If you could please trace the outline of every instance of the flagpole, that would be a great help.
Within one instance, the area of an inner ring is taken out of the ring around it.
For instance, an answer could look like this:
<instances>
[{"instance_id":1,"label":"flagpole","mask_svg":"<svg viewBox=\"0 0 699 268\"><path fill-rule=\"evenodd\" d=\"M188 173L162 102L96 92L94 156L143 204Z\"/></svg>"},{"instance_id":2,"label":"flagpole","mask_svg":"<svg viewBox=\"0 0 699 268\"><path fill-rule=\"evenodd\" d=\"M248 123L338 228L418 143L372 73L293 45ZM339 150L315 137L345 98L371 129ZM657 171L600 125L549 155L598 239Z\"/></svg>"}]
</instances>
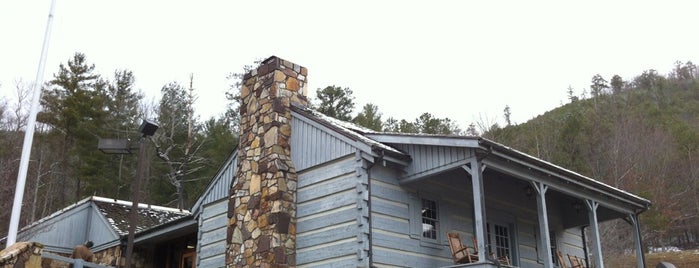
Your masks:
<instances>
[{"instance_id":1,"label":"flagpole","mask_svg":"<svg viewBox=\"0 0 699 268\"><path fill-rule=\"evenodd\" d=\"M46 26L40 59L36 77L33 87L33 92L32 103L25 132L21 158L16 187L8 233L6 247L9 247L16 242L19 223L25 186L28 166L30 158L37 115L39 107L39 101L41 97L41 89L43 82L46 58L50 36L53 17L55 6L55 0L52 0Z\"/></svg>"}]
</instances>

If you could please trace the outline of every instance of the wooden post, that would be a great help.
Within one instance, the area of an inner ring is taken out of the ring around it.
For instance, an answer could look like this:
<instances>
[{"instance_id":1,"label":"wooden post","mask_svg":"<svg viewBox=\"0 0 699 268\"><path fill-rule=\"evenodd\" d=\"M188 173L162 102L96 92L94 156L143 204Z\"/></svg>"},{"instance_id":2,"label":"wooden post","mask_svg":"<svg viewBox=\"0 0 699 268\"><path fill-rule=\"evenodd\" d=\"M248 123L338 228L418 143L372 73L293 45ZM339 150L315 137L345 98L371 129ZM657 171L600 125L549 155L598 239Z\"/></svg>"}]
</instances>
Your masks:
<instances>
[{"instance_id":1,"label":"wooden post","mask_svg":"<svg viewBox=\"0 0 699 268\"><path fill-rule=\"evenodd\" d=\"M473 245L478 247L478 258L479 262L484 262L486 259L486 254L487 250L486 244L487 239L486 236L486 219L485 199L482 174L481 169L481 164L476 157L471 159L471 163L470 172L467 168L471 175L472 191L473 191L474 217L475 233L478 245Z\"/></svg>"},{"instance_id":2,"label":"wooden post","mask_svg":"<svg viewBox=\"0 0 699 268\"><path fill-rule=\"evenodd\" d=\"M640 268L645 268L645 262L642 238L640 231L640 222L637 214L633 213L629 215L629 220L631 221L633 230L633 235L636 249L637 267Z\"/></svg>"},{"instance_id":3,"label":"wooden post","mask_svg":"<svg viewBox=\"0 0 699 268\"><path fill-rule=\"evenodd\" d=\"M551 251L551 243L549 231L546 200L545 195L548 189L548 186L542 183L538 182L531 182L531 183L537 194L536 196L539 225L539 236L541 239L541 246L544 253L544 267L549 268L553 268L553 257Z\"/></svg>"},{"instance_id":4,"label":"wooden post","mask_svg":"<svg viewBox=\"0 0 699 268\"><path fill-rule=\"evenodd\" d=\"M593 200L586 200L586 205L588 209L588 217L591 229L592 240L593 250L593 254L595 258L595 267L600 268L604 268L603 258L602 254L600 237L599 236L599 227L597 217L597 213L596 213L599 203Z\"/></svg>"}]
</instances>

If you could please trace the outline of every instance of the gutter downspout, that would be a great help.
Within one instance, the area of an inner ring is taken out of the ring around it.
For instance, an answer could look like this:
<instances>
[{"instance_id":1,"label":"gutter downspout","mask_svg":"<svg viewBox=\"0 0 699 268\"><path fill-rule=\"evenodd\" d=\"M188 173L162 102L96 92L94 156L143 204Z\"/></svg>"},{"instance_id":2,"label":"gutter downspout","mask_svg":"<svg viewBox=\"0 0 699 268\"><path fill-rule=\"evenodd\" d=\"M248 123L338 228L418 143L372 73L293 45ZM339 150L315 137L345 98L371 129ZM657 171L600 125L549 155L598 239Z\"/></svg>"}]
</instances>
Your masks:
<instances>
[{"instance_id":1,"label":"gutter downspout","mask_svg":"<svg viewBox=\"0 0 699 268\"><path fill-rule=\"evenodd\" d=\"M579 229L581 229L581 234L583 246L583 250L585 258L585 267L590 267L590 263L588 249L586 238L586 234L585 229L586 226L583 226Z\"/></svg>"}]
</instances>

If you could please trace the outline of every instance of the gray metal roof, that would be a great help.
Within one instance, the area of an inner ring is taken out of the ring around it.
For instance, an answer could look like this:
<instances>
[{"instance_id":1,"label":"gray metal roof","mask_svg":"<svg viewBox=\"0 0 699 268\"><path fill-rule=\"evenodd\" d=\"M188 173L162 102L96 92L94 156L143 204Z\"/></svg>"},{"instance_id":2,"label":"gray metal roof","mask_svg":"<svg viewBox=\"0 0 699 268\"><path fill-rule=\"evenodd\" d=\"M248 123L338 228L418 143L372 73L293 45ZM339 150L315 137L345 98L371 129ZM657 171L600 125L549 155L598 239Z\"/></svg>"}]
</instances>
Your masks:
<instances>
[{"instance_id":1,"label":"gray metal roof","mask_svg":"<svg viewBox=\"0 0 699 268\"><path fill-rule=\"evenodd\" d=\"M113 246L119 243L121 237L128 235L129 212L131 212L132 202L93 196L81 200L62 209L29 225L23 227L20 231L20 236L30 239L37 239L46 245L46 249L57 252L69 252L73 246L84 242L86 238L95 241L95 248L99 250ZM148 231L166 228L179 222L192 225L190 211L146 204L138 204L138 224L136 230L138 235ZM88 232L72 233L80 229L86 229Z\"/></svg>"},{"instance_id":2,"label":"gray metal roof","mask_svg":"<svg viewBox=\"0 0 699 268\"><path fill-rule=\"evenodd\" d=\"M546 170L560 178L600 192L608 196L612 196L634 204L645 210L651 205L651 201L626 191L611 186L602 182L546 161L524 153L515 149L482 137L466 136L401 133L391 133L371 131L365 135L378 142L393 144L413 144L478 148L490 152L494 152L521 162L521 163Z\"/></svg>"},{"instance_id":3,"label":"gray metal roof","mask_svg":"<svg viewBox=\"0 0 699 268\"><path fill-rule=\"evenodd\" d=\"M365 144L369 146L373 151L377 149L401 159L410 159L410 156L388 145L372 139L364 135L367 133L375 133L373 130L327 116L315 110L294 104L292 106L292 110L330 128L347 137Z\"/></svg>"},{"instance_id":4,"label":"gray metal roof","mask_svg":"<svg viewBox=\"0 0 699 268\"><path fill-rule=\"evenodd\" d=\"M321 113L309 108L293 105L293 110L314 118L315 120L325 124L342 133L371 146L373 148L379 148L385 151L410 159L410 156L391 146L390 144L413 144L478 148L486 150L494 150L502 154L520 160L524 163L545 169L559 175L563 179L572 180L584 186L618 198L622 198L626 201L646 209L651 205L651 201L631 193L612 186L549 162L524 153L515 149L485 138L476 136L466 136L435 134L393 133L376 131L330 117L326 116Z\"/></svg>"},{"instance_id":5,"label":"gray metal roof","mask_svg":"<svg viewBox=\"0 0 699 268\"><path fill-rule=\"evenodd\" d=\"M132 206L133 202L94 196L81 200L60 210L29 225L22 228L22 230L25 230L63 214L84 204L92 202L108 222L114 231L120 235L128 235L128 216ZM183 210L140 203L138 207L138 218L139 224L136 229L136 232L144 231L186 216L192 214L187 210Z\"/></svg>"},{"instance_id":6,"label":"gray metal roof","mask_svg":"<svg viewBox=\"0 0 699 268\"><path fill-rule=\"evenodd\" d=\"M410 155L392 146L391 144L409 144L460 147L479 149L488 152L494 152L499 155L519 162L524 165L541 169L562 179L596 191L605 195L623 200L645 210L651 205L651 201L623 190L617 188L546 161L529 155L515 149L482 137L434 134L393 133L376 131L330 117L307 107L293 104L291 108L297 114L314 121L352 140L356 141L365 148L370 148L370 153L379 151L391 156L399 162L406 163L411 161Z\"/></svg>"}]
</instances>

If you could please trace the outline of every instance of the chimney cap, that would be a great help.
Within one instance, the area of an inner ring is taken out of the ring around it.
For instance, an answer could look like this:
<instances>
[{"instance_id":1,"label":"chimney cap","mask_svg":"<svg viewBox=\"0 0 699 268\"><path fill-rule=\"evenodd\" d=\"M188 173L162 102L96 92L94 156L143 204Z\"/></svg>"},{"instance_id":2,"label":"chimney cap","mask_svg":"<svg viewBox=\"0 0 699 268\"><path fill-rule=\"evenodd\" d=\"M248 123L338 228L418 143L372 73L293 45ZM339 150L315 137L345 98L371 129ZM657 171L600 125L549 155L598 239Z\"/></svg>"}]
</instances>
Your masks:
<instances>
[{"instance_id":1,"label":"chimney cap","mask_svg":"<svg viewBox=\"0 0 699 268\"><path fill-rule=\"evenodd\" d=\"M261 64L266 64L275 60L278 60L279 58L277 56L273 55L269 57L261 62Z\"/></svg>"}]
</instances>

